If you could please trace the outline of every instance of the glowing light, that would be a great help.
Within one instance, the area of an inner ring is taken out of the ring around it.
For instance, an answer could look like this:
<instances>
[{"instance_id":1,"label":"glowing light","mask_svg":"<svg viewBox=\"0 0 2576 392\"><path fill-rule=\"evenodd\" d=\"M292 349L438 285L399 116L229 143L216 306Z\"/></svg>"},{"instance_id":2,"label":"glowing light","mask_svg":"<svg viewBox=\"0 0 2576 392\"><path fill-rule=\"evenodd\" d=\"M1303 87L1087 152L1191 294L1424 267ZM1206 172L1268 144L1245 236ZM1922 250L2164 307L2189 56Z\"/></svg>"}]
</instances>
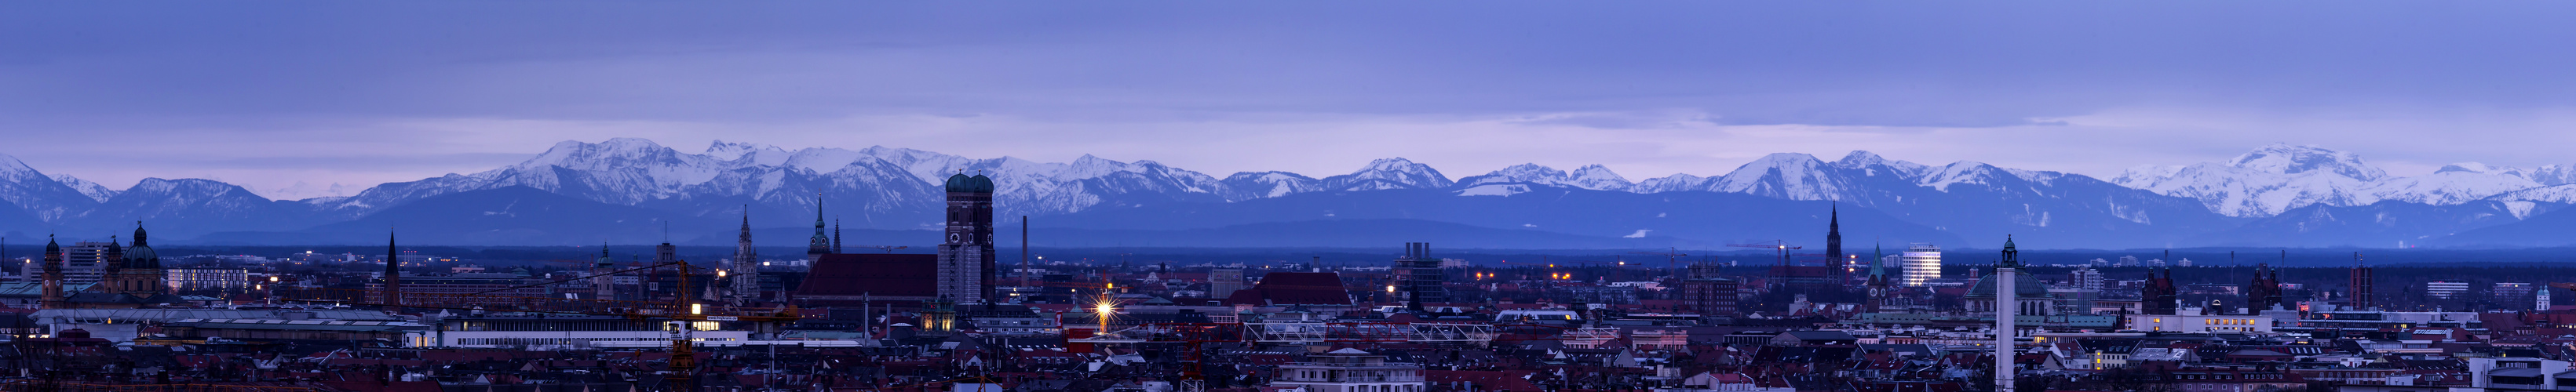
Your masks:
<instances>
[{"instance_id":1,"label":"glowing light","mask_svg":"<svg viewBox=\"0 0 2576 392\"><path fill-rule=\"evenodd\" d=\"M716 270L716 275L719 279L727 276L727 271L719 269L720 270Z\"/></svg>"},{"instance_id":2,"label":"glowing light","mask_svg":"<svg viewBox=\"0 0 2576 392\"><path fill-rule=\"evenodd\" d=\"M695 315L702 314L703 304L696 304L692 303L694 304L690 304L690 310L691 314Z\"/></svg>"},{"instance_id":3,"label":"glowing light","mask_svg":"<svg viewBox=\"0 0 2576 392\"><path fill-rule=\"evenodd\" d=\"M1393 293L1397 292L1397 287L1394 285L1388 285L1385 290L1389 293Z\"/></svg>"}]
</instances>

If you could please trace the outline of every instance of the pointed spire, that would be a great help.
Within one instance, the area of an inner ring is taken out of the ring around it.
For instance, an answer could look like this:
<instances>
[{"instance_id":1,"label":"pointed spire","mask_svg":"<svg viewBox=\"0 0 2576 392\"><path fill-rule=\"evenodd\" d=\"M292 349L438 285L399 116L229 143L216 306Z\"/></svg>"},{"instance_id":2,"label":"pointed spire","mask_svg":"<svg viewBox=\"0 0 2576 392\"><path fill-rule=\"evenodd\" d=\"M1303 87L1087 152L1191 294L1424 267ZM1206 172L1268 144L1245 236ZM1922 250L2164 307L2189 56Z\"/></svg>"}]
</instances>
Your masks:
<instances>
[{"instance_id":1,"label":"pointed spire","mask_svg":"<svg viewBox=\"0 0 2576 392\"><path fill-rule=\"evenodd\" d=\"M1870 261L1871 265L1870 272L1871 276L1885 276L1883 248L1881 244L1873 242L1873 257Z\"/></svg>"}]
</instances>

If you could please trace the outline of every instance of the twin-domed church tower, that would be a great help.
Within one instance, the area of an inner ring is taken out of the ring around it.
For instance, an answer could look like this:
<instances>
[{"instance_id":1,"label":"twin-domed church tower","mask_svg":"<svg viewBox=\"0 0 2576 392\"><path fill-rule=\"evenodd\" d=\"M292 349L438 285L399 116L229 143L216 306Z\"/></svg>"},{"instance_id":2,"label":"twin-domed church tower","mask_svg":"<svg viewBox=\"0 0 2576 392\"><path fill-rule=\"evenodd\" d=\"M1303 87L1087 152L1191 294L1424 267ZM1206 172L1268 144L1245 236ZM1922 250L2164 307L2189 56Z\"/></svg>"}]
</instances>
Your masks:
<instances>
[{"instance_id":1,"label":"twin-domed church tower","mask_svg":"<svg viewBox=\"0 0 2576 392\"><path fill-rule=\"evenodd\" d=\"M945 241L939 246L937 259L938 293L947 300L962 303L976 303L991 298L989 290L993 283L995 257L993 207L994 182L982 174L970 176L960 173L950 177L945 183L946 213Z\"/></svg>"}]
</instances>

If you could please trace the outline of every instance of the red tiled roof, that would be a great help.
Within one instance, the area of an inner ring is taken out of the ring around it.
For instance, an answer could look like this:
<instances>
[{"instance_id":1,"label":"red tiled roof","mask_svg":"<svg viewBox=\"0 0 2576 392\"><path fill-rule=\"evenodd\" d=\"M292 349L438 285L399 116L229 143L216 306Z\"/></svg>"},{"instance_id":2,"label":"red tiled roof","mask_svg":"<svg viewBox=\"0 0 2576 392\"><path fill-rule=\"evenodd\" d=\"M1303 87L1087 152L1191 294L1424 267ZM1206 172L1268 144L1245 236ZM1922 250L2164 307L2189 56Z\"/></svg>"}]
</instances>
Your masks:
<instances>
[{"instance_id":1,"label":"red tiled roof","mask_svg":"<svg viewBox=\"0 0 2576 392\"><path fill-rule=\"evenodd\" d=\"M937 256L928 254L824 254L811 268L808 276L797 289L797 296L838 296L937 297Z\"/></svg>"}]
</instances>

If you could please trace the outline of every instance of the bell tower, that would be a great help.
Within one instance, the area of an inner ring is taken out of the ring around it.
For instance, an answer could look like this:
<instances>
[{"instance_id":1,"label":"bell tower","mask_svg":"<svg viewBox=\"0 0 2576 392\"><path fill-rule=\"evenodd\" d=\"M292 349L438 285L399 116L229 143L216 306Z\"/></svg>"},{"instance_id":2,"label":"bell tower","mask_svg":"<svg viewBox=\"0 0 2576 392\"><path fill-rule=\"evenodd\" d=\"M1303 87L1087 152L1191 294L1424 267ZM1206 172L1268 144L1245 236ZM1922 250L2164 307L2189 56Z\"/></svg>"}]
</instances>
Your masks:
<instances>
[{"instance_id":1,"label":"bell tower","mask_svg":"<svg viewBox=\"0 0 2576 392\"><path fill-rule=\"evenodd\" d=\"M993 279L995 252L993 241L993 194L995 187L991 179L981 174L970 176L959 173L949 178L945 186L947 206L946 210L945 241L938 248L938 292L950 300L967 303L984 302L990 298L989 292Z\"/></svg>"}]
</instances>

